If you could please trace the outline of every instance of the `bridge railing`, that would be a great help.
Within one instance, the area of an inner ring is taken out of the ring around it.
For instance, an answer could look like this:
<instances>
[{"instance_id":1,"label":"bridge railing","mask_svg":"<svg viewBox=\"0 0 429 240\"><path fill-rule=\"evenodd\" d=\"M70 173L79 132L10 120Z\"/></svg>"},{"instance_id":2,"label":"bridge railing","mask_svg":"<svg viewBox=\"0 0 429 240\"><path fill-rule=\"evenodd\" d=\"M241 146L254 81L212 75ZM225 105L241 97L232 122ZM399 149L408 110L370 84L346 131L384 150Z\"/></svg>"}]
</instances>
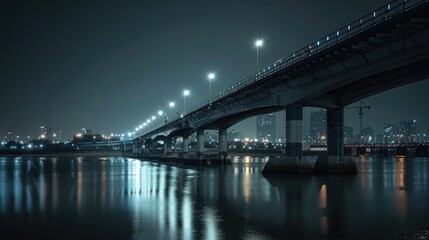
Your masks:
<instances>
[{"instance_id":1,"label":"bridge railing","mask_svg":"<svg viewBox=\"0 0 429 240\"><path fill-rule=\"evenodd\" d=\"M207 106L211 103L231 94L248 86L290 66L300 62L316 54L348 39L366 30L371 28L396 16L423 4L429 2L428 0L395 0L358 19L330 34L302 48L286 57L280 59L253 75L249 76L242 80L230 86L216 95L195 105L187 110L187 114Z\"/></svg>"}]
</instances>

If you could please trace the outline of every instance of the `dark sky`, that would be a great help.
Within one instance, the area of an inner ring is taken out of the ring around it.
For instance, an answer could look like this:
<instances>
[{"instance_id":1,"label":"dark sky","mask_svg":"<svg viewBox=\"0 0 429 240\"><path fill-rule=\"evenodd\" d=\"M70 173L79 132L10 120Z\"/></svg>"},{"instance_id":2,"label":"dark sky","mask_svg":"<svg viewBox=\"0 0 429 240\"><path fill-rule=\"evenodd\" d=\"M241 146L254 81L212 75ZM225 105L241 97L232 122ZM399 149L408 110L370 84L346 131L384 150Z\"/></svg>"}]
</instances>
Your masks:
<instances>
[{"instance_id":1,"label":"dark sky","mask_svg":"<svg viewBox=\"0 0 429 240\"><path fill-rule=\"evenodd\" d=\"M65 138L69 138L83 127L102 133L117 133L131 131L139 124L160 109L168 111L167 105L169 101L175 101L178 109L183 107L182 90L188 87L191 92L187 106L197 104L209 95L209 85L206 75L211 69L218 75L212 85L213 93L221 90L255 72L256 64L256 49L252 46L255 39L262 36L266 43L260 51L260 66L265 66L326 35L382 5L384 0L368 0L354 1L334 0L324 1L320 0L248 1L50 1L4 1L0 2L0 92L1 111L0 120L0 134L12 131L17 134L36 136L40 125L46 125L63 131ZM364 125L372 125L380 133L383 122L398 122L403 119L417 118L419 130L429 130L429 116L427 106L429 84L428 80L393 90L364 100L372 108L365 113ZM254 118L232 127L252 135L256 131ZM346 115L347 123L358 127L357 110L349 110ZM277 122L283 124L284 117L279 115Z\"/></svg>"}]
</instances>

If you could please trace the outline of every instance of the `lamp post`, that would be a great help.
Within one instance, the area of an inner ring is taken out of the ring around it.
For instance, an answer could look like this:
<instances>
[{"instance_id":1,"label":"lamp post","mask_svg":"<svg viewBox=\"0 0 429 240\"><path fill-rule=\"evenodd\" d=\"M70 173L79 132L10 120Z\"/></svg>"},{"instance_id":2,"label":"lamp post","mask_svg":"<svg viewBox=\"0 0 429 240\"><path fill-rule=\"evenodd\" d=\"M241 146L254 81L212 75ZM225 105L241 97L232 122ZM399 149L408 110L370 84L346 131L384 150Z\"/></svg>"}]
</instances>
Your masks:
<instances>
[{"instance_id":1,"label":"lamp post","mask_svg":"<svg viewBox=\"0 0 429 240\"><path fill-rule=\"evenodd\" d=\"M159 109L158 114L160 118L161 123L162 125L162 118L163 112L164 111L160 110Z\"/></svg>"},{"instance_id":2,"label":"lamp post","mask_svg":"<svg viewBox=\"0 0 429 240\"><path fill-rule=\"evenodd\" d=\"M211 89L211 85L212 81L215 77L215 73L211 72L210 72L207 77L208 77L209 83L209 94L210 92L209 96L211 99L212 94L210 93L212 92Z\"/></svg>"},{"instance_id":3,"label":"lamp post","mask_svg":"<svg viewBox=\"0 0 429 240\"><path fill-rule=\"evenodd\" d=\"M172 108L176 107L175 106L175 102L169 102L170 112L169 116L170 114L169 118L171 119L171 116Z\"/></svg>"},{"instance_id":4,"label":"lamp post","mask_svg":"<svg viewBox=\"0 0 429 240\"><path fill-rule=\"evenodd\" d=\"M257 52L256 67L257 73L259 70L259 48L262 47L263 43L263 40L262 39L258 39L255 41L255 45Z\"/></svg>"},{"instance_id":5,"label":"lamp post","mask_svg":"<svg viewBox=\"0 0 429 240\"><path fill-rule=\"evenodd\" d=\"M190 93L190 91L186 89L186 90L183 91L184 101L184 114L186 114L186 98Z\"/></svg>"}]
</instances>

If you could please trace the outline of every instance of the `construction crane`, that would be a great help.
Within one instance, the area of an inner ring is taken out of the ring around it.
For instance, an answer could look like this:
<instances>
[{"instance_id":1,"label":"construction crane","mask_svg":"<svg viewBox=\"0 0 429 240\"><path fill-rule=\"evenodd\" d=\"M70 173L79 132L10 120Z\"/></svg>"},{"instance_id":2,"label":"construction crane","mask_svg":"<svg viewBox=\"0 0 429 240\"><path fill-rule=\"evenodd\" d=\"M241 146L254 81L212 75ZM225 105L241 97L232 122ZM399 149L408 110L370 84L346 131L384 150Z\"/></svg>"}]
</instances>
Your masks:
<instances>
[{"instance_id":1,"label":"construction crane","mask_svg":"<svg viewBox=\"0 0 429 240\"><path fill-rule=\"evenodd\" d=\"M368 105L364 105L363 101L360 101L360 106L355 106L345 107L348 109L359 109L358 116L359 114L359 125L360 135L360 139L362 142L363 132L363 125L362 127L363 119L363 109L370 109L370 106Z\"/></svg>"}]
</instances>

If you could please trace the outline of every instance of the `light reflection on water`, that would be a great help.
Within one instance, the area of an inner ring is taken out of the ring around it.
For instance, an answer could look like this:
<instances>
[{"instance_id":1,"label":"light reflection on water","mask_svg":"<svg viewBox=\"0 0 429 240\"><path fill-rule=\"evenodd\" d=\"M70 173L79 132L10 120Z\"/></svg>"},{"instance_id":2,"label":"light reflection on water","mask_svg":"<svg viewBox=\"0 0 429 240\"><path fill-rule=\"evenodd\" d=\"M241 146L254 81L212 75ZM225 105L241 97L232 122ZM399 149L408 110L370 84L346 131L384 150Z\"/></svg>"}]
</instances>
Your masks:
<instances>
[{"instance_id":1,"label":"light reflection on water","mask_svg":"<svg viewBox=\"0 0 429 240\"><path fill-rule=\"evenodd\" d=\"M260 173L268 158L246 157L233 157L233 164L225 167L218 166L208 167L174 166L124 158L20 158L0 158L0 232L2 239L37 236L47 239L70 238L89 239L95 236L111 239L233 239L326 238L346 236L352 234L389 234L422 229L429 226L428 158L361 158L358 162L359 174L355 176L264 176Z\"/></svg>"}]
</instances>

